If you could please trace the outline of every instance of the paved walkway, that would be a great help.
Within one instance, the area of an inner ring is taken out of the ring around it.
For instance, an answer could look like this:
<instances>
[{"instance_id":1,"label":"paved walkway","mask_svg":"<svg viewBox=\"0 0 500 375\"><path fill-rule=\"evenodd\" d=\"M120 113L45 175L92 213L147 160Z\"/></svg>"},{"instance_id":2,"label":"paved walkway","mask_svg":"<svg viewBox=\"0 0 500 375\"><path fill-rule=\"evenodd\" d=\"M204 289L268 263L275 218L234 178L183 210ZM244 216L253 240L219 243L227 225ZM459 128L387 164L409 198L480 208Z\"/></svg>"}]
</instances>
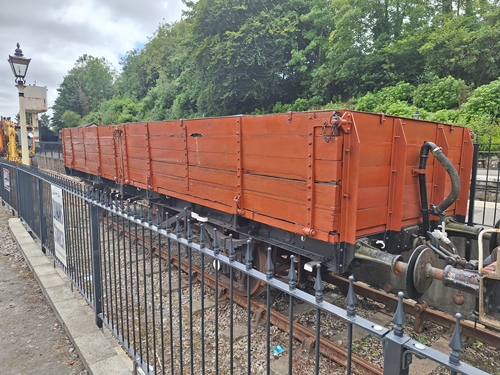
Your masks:
<instances>
[{"instance_id":1,"label":"paved walkway","mask_svg":"<svg viewBox=\"0 0 500 375\"><path fill-rule=\"evenodd\" d=\"M5 207L0 207L0 317L0 336L2 347L0 351L0 374L52 375L56 374L131 375L131 362L122 350L99 330L95 325L93 311L79 294L70 290L70 283L62 271L54 267L50 260L41 252L40 247L31 237L19 219L13 218Z\"/></svg>"}]
</instances>

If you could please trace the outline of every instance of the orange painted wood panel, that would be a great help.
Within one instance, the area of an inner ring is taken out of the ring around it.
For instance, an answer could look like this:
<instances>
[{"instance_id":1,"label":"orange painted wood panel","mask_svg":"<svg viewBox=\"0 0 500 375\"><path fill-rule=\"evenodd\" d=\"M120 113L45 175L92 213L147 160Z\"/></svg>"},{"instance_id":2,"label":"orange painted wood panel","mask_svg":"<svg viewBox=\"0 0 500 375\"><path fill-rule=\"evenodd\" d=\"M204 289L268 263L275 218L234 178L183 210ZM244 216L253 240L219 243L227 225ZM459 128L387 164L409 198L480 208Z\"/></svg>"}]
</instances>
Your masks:
<instances>
[{"instance_id":1,"label":"orange painted wood panel","mask_svg":"<svg viewBox=\"0 0 500 375\"><path fill-rule=\"evenodd\" d=\"M195 152L191 151L188 154L188 162L190 166L205 167L209 168L227 170L236 171L238 165L237 160L236 153L231 154L229 153L200 152Z\"/></svg>"},{"instance_id":2,"label":"orange painted wood panel","mask_svg":"<svg viewBox=\"0 0 500 375\"><path fill-rule=\"evenodd\" d=\"M156 152L165 150L166 151L185 151L185 139L179 135L172 136L168 135L151 135L150 133L149 140L149 144L150 148Z\"/></svg>"},{"instance_id":3,"label":"orange painted wood panel","mask_svg":"<svg viewBox=\"0 0 500 375\"><path fill-rule=\"evenodd\" d=\"M283 199L295 201L304 202L306 195L306 181L280 179L267 176L261 176L245 173L243 177L244 195L246 199L246 194L259 193L282 197Z\"/></svg>"},{"instance_id":4,"label":"orange painted wood panel","mask_svg":"<svg viewBox=\"0 0 500 375\"><path fill-rule=\"evenodd\" d=\"M198 185L202 187L206 184L220 185L220 187L228 189L232 191L236 191L236 187L238 183L238 180L234 172L212 168L203 168L195 166L189 166L189 177L190 185Z\"/></svg>"},{"instance_id":5,"label":"orange painted wood panel","mask_svg":"<svg viewBox=\"0 0 500 375\"><path fill-rule=\"evenodd\" d=\"M340 187L337 185L316 183L314 189L314 200L315 206L319 207L323 207L333 211L337 211L340 212Z\"/></svg>"},{"instance_id":6,"label":"orange painted wood panel","mask_svg":"<svg viewBox=\"0 0 500 375\"><path fill-rule=\"evenodd\" d=\"M378 207L383 206L387 207L389 198L388 194L389 190L389 186L378 186L376 187L360 188L358 195L358 209L361 210L373 207Z\"/></svg>"},{"instance_id":7,"label":"orange painted wood panel","mask_svg":"<svg viewBox=\"0 0 500 375\"><path fill-rule=\"evenodd\" d=\"M238 142L240 137L236 136L232 136L216 135L212 136L208 135L198 136L193 137L188 135L187 140L187 146L189 154L198 153L214 153L235 155L239 148Z\"/></svg>"},{"instance_id":8,"label":"orange painted wood panel","mask_svg":"<svg viewBox=\"0 0 500 375\"><path fill-rule=\"evenodd\" d=\"M305 222L306 208L304 205L297 202L290 201L274 195L270 195L251 192L246 192L245 197L245 209L253 212L292 223L302 224Z\"/></svg>"},{"instance_id":9,"label":"orange painted wood panel","mask_svg":"<svg viewBox=\"0 0 500 375\"><path fill-rule=\"evenodd\" d=\"M422 121L365 113L339 111L340 115L351 115L352 123L343 124L349 133L340 132L326 142L323 133L323 124L328 135L332 110L257 116L235 116L129 124L105 128L63 129L64 155L66 165L94 174L99 172L108 179L128 178L134 186L153 190L231 213L240 208L259 221L300 233L305 223L310 223L320 233L318 238L330 238L329 233L354 226L357 236L385 230L390 199L389 181L395 178L403 196L403 202L397 206L402 212L401 226L420 223L420 200L417 173L421 145L425 140L437 142L457 168L464 157L462 152L466 129ZM425 171L430 204L448 194L451 188L450 178L431 154ZM393 150L394 128L407 144L404 155L406 160L395 162ZM348 205L355 212L341 213L340 208L346 194L357 197L354 204ZM115 130L123 131L123 138L114 138ZM397 165L399 169L396 174L390 169ZM346 147L351 147L355 155L347 151ZM306 181L313 181L310 190ZM454 204L447 212L454 212ZM440 181L433 181L436 175Z\"/></svg>"},{"instance_id":10,"label":"orange painted wood panel","mask_svg":"<svg viewBox=\"0 0 500 375\"><path fill-rule=\"evenodd\" d=\"M359 188L366 187L388 186L391 171L390 166L381 166L377 167L360 167L359 170L360 170L358 184Z\"/></svg>"},{"instance_id":11,"label":"orange painted wood panel","mask_svg":"<svg viewBox=\"0 0 500 375\"><path fill-rule=\"evenodd\" d=\"M386 221L387 213L387 206L377 206L379 207L374 207L363 209L359 209L356 215L356 220L357 227L356 225L357 230L361 229L374 227L382 225L385 225Z\"/></svg>"},{"instance_id":12,"label":"orange painted wood panel","mask_svg":"<svg viewBox=\"0 0 500 375\"><path fill-rule=\"evenodd\" d=\"M151 163L151 171L153 175L175 177L183 179L187 178L187 168L186 164L161 162L154 160ZM136 166L136 164L133 165Z\"/></svg>"},{"instance_id":13,"label":"orange painted wood panel","mask_svg":"<svg viewBox=\"0 0 500 375\"><path fill-rule=\"evenodd\" d=\"M186 165L186 155L184 150L155 149L151 149L151 160L153 161L169 163L174 164L181 164Z\"/></svg>"},{"instance_id":14,"label":"orange painted wood panel","mask_svg":"<svg viewBox=\"0 0 500 375\"><path fill-rule=\"evenodd\" d=\"M245 153L243 159L243 168L245 172L268 176L274 176L278 178L305 180L306 178L306 158L289 158L284 162L283 158L254 155L249 155Z\"/></svg>"}]
</instances>

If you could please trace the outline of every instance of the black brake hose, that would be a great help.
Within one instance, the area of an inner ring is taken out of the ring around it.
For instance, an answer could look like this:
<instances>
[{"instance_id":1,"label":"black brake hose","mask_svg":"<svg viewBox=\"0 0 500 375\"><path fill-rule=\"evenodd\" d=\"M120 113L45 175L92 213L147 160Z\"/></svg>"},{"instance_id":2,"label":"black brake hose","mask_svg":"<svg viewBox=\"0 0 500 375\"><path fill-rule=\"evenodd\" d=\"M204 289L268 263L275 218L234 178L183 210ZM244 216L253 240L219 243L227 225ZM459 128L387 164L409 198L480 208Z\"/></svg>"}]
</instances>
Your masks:
<instances>
[{"instance_id":1,"label":"black brake hose","mask_svg":"<svg viewBox=\"0 0 500 375\"><path fill-rule=\"evenodd\" d=\"M443 216L446 209L455 202L460 192L461 185L460 178L455 168L448 158L443 154L442 149L432 142L426 141L422 146L420 151L419 176L419 182L421 201L421 209L424 229L423 227L424 234L431 230L429 214L431 213L437 216ZM450 194L440 203L436 206L432 206L429 210L428 203L426 180L426 176L424 172L429 154L429 150L445 169L450 177L452 184L452 188Z\"/></svg>"}]
</instances>

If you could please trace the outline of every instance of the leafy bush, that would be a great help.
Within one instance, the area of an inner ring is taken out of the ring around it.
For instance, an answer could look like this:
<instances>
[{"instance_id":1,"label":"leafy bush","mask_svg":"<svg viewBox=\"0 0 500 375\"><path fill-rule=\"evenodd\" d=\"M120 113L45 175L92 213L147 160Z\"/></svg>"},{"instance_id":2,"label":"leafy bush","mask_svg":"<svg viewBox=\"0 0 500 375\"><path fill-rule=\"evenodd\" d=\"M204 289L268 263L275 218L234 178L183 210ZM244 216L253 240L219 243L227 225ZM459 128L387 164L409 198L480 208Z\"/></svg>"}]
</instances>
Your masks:
<instances>
[{"instance_id":1,"label":"leafy bush","mask_svg":"<svg viewBox=\"0 0 500 375\"><path fill-rule=\"evenodd\" d=\"M403 117L412 118L416 112L417 108L408 104L407 102L400 101L396 101L387 106L384 112L389 115L399 116ZM426 119L426 113L419 112L420 119Z\"/></svg>"},{"instance_id":2,"label":"leafy bush","mask_svg":"<svg viewBox=\"0 0 500 375\"><path fill-rule=\"evenodd\" d=\"M384 88L377 92L372 93L370 92L359 98L356 103L355 108L356 110L370 112L378 112L387 113L387 108L393 104L399 102L404 102L411 103L413 94L415 88L411 84L404 82L400 82L393 86Z\"/></svg>"},{"instance_id":3,"label":"leafy bush","mask_svg":"<svg viewBox=\"0 0 500 375\"><path fill-rule=\"evenodd\" d=\"M417 107L422 108L428 111L435 112L445 109L456 109L464 102L470 89L466 84L465 81L449 76L445 78L434 77L430 82L421 84L416 88L413 102Z\"/></svg>"},{"instance_id":4,"label":"leafy bush","mask_svg":"<svg viewBox=\"0 0 500 375\"><path fill-rule=\"evenodd\" d=\"M460 112L458 110L454 109L444 109L436 112L432 112L428 114L428 120L437 122L441 123L456 124L458 121L459 114Z\"/></svg>"},{"instance_id":5,"label":"leafy bush","mask_svg":"<svg viewBox=\"0 0 500 375\"><path fill-rule=\"evenodd\" d=\"M471 124L480 122L494 124L498 124L500 117L500 79L498 79L489 84L478 87L471 95L466 103L461 107L460 114L460 122L463 124Z\"/></svg>"}]
</instances>

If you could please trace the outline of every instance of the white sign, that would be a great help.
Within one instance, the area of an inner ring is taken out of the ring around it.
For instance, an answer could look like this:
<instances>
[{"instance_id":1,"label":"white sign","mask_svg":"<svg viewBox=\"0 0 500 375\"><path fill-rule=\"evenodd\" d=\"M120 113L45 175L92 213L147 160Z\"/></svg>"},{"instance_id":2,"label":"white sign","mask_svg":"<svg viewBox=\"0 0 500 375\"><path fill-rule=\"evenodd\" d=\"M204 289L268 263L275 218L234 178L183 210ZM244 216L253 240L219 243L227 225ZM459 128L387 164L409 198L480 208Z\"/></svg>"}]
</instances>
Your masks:
<instances>
[{"instance_id":1,"label":"white sign","mask_svg":"<svg viewBox=\"0 0 500 375\"><path fill-rule=\"evenodd\" d=\"M53 220L54 239L55 251L56 256L65 267L67 267L66 255L65 240L64 214L62 189L56 186L51 185L52 198Z\"/></svg>"},{"instance_id":2,"label":"white sign","mask_svg":"<svg viewBox=\"0 0 500 375\"><path fill-rule=\"evenodd\" d=\"M4 189L10 192L10 170L8 169L3 168L3 175Z\"/></svg>"},{"instance_id":3,"label":"white sign","mask_svg":"<svg viewBox=\"0 0 500 375\"><path fill-rule=\"evenodd\" d=\"M25 108L26 112L32 113L36 114L46 112L48 108L47 105L47 89L46 87L27 85L24 90L25 102Z\"/></svg>"}]
</instances>

